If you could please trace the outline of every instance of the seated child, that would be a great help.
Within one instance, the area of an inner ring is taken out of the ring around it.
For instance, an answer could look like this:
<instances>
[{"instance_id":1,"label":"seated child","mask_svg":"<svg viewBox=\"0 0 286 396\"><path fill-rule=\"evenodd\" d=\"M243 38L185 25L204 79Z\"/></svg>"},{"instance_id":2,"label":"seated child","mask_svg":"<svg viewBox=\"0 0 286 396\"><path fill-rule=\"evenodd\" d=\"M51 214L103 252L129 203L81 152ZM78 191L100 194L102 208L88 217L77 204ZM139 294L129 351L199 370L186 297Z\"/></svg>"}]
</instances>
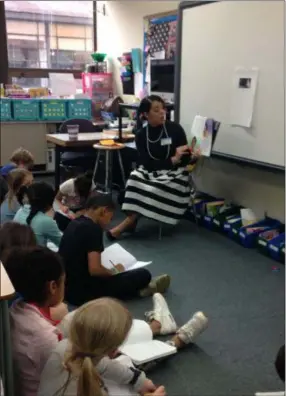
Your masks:
<instances>
[{"instance_id":1,"label":"seated child","mask_svg":"<svg viewBox=\"0 0 286 396\"><path fill-rule=\"evenodd\" d=\"M77 176L76 178L72 178L64 182L60 187L58 192L56 196L56 204L61 212L67 213L70 210L77 209L81 208L85 203L90 194L95 187L92 180L93 174L90 172L86 172L85 174Z\"/></svg>"},{"instance_id":2,"label":"seated child","mask_svg":"<svg viewBox=\"0 0 286 396\"><path fill-rule=\"evenodd\" d=\"M68 339L61 341L51 355L42 373L38 396L53 396L59 393L63 396L73 396L82 395L86 396L101 395L124 395L138 393L142 395L149 393L159 396L166 394L163 386L157 387L146 376L143 372L134 367L130 359L125 356L116 357L118 349L134 329L134 321L127 309L122 306L120 302L107 298L101 298L85 304L75 312L71 320ZM195 336L206 328L207 320L202 313L197 313L186 325L179 329L177 333L170 342L179 349L193 341ZM153 296L154 310L153 315L164 322L162 326L158 320L150 323L156 326L166 329L160 334L165 334L176 331L176 326L165 300L159 293Z\"/></svg>"},{"instance_id":3,"label":"seated child","mask_svg":"<svg viewBox=\"0 0 286 396\"><path fill-rule=\"evenodd\" d=\"M18 202L17 195L20 191L23 186L27 186L31 184L33 180L33 176L31 172L23 168L18 168L13 170L9 173L7 177L8 187L8 192L4 200L1 205L0 210L0 224L4 224L5 222L12 221L16 213L20 207L20 203Z\"/></svg>"},{"instance_id":4,"label":"seated child","mask_svg":"<svg viewBox=\"0 0 286 396\"><path fill-rule=\"evenodd\" d=\"M2 175L5 179L6 178L11 170L18 168L23 168L29 170L31 170L34 164L34 159L32 154L27 150L21 147L20 147L13 152L11 157L10 159L10 163L3 166L0 171L1 177Z\"/></svg>"},{"instance_id":5,"label":"seated child","mask_svg":"<svg viewBox=\"0 0 286 396\"><path fill-rule=\"evenodd\" d=\"M101 262L101 254L104 250L103 239L103 234L104 230L111 220L114 212L114 204L112 200L109 196L101 194L94 194L87 200L85 214L70 222L63 235L60 245L59 252L64 261L66 270L66 298L68 302L77 306L96 298L107 296L122 299L130 298L141 295L142 297L149 296L157 292L163 293L169 286L171 278L167 275L163 275L151 281L151 274L147 269L143 268L130 271L124 272L124 267L119 263L115 263L115 271L123 272L114 276L114 271L104 268Z\"/></svg>"},{"instance_id":6,"label":"seated child","mask_svg":"<svg viewBox=\"0 0 286 396\"><path fill-rule=\"evenodd\" d=\"M15 302L10 310L11 318L12 346L16 369L16 376L19 389L16 396L36 396L42 370L52 351L57 345L59 341L70 333L70 324L77 311L67 314L60 323L51 318L51 308L58 306L63 301L64 287L64 271L59 255L42 246L31 249L16 249L11 252L5 261L5 265L9 276L16 290L22 295L22 299ZM140 327L144 324L153 335L177 333L170 342L179 349L191 342L206 328L207 318L201 313L197 313L182 327L178 330L174 319L163 296L156 294L153 298L153 310L147 314L150 324L137 320L133 321L131 332L136 330L136 326L141 322ZM46 396L50 393L42 393Z\"/></svg>"},{"instance_id":7,"label":"seated child","mask_svg":"<svg viewBox=\"0 0 286 396\"><path fill-rule=\"evenodd\" d=\"M36 235L37 243L42 246L47 246L48 241L52 242L57 246L59 246L62 234L58 227L56 222L53 218L54 214L53 205L55 194L53 188L48 184L44 182L36 182L29 186L26 192L28 200L28 204L24 204L18 211L13 220L21 224L26 224L30 225Z\"/></svg>"}]
</instances>

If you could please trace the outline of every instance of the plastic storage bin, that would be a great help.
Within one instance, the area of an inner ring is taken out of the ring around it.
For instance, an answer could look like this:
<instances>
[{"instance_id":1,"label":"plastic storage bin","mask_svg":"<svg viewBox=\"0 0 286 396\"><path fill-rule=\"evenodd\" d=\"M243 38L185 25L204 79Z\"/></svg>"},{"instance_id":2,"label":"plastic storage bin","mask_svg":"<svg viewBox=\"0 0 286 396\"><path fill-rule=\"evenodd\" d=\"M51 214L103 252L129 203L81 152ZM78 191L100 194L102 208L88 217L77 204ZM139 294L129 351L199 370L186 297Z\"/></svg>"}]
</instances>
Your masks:
<instances>
[{"instance_id":1,"label":"plastic storage bin","mask_svg":"<svg viewBox=\"0 0 286 396\"><path fill-rule=\"evenodd\" d=\"M281 262L284 262L285 256L285 233L281 233L281 234L269 241L268 245L267 249L268 248L269 255L274 259ZM284 255L283 252L283 248L284 250Z\"/></svg>"},{"instance_id":2,"label":"plastic storage bin","mask_svg":"<svg viewBox=\"0 0 286 396\"><path fill-rule=\"evenodd\" d=\"M13 117L15 121L36 121L40 120L40 111L39 100L37 99L13 99L12 104L13 113Z\"/></svg>"},{"instance_id":3,"label":"plastic storage bin","mask_svg":"<svg viewBox=\"0 0 286 396\"><path fill-rule=\"evenodd\" d=\"M73 118L86 119L90 120L92 117L91 112L91 108L92 104L91 99L71 99L67 100L67 114L69 119Z\"/></svg>"},{"instance_id":4,"label":"plastic storage bin","mask_svg":"<svg viewBox=\"0 0 286 396\"><path fill-rule=\"evenodd\" d=\"M257 242L258 235L268 230L281 226L281 223L279 221L269 218L265 218L267 219L262 220L251 225L245 226L247 227L242 227L239 231L239 240L241 244L245 247L249 248L254 247L256 242ZM263 231L260 229L264 227ZM252 229L251 233L250 229Z\"/></svg>"},{"instance_id":5,"label":"plastic storage bin","mask_svg":"<svg viewBox=\"0 0 286 396\"><path fill-rule=\"evenodd\" d=\"M107 95L112 94L113 88L113 84L112 73L82 73L82 78L83 92L87 94L92 98L96 98L98 96L96 95L109 94Z\"/></svg>"},{"instance_id":6,"label":"plastic storage bin","mask_svg":"<svg viewBox=\"0 0 286 396\"><path fill-rule=\"evenodd\" d=\"M67 106L66 102L68 102L64 99L41 99L40 103L41 111L41 119L45 121L63 121L67 119Z\"/></svg>"},{"instance_id":7,"label":"plastic storage bin","mask_svg":"<svg viewBox=\"0 0 286 396\"><path fill-rule=\"evenodd\" d=\"M0 98L0 110L1 108L0 116L0 120L3 121L11 121L12 119L12 103L11 99L7 98Z\"/></svg>"},{"instance_id":8,"label":"plastic storage bin","mask_svg":"<svg viewBox=\"0 0 286 396\"><path fill-rule=\"evenodd\" d=\"M257 240L257 247L261 253L268 255L269 255L269 244L274 240L282 233L284 233L285 229L285 228L284 224L283 226L268 230L263 232L258 235Z\"/></svg>"},{"instance_id":9,"label":"plastic storage bin","mask_svg":"<svg viewBox=\"0 0 286 396\"><path fill-rule=\"evenodd\" d=\"M238 217L240 217L240 211L241 207L233 205L234 206L231 206L227 209L213 218L213 229L216 231L223 232L230 228L230 225L229 221ZM229 226L225 227L227 223Z\"/></svg>"}]
</instances>

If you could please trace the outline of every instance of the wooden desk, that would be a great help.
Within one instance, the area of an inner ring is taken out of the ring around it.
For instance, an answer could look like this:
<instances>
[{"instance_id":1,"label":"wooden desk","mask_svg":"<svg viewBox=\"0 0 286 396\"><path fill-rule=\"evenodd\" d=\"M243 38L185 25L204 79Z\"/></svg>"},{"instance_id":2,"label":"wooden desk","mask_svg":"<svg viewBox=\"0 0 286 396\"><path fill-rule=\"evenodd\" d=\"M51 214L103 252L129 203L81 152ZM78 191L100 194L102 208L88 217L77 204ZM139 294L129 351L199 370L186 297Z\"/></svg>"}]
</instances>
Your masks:
<instances>
[{"instance_id":1,"label":"wooden desk","mask_svg":"<svg viewBox=\"0 0 286 396\"><path fill-rule=\"evenodd\" d=\"M77 140L69 140L69 134L46 134L46 141L55 145L55 186L56 192L60 185L60 172L61 154L66 151L81 151L87 148L92 148L94 144L98 143L100 140L117 138L118 131L110 130L105 130L101 133L79 133ZM135 139L133 134L125 134L122 139L126 141Z\"/></svg>"}]
</instances>

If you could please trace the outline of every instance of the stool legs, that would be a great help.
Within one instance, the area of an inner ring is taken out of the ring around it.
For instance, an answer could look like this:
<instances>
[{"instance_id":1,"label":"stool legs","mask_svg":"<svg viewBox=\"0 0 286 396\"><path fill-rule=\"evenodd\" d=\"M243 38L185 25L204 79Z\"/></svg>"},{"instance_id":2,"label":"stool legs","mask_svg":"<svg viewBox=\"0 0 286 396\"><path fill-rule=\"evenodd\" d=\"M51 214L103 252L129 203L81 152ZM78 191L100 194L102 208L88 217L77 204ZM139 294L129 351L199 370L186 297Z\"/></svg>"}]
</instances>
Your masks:
<instances>
[{"instance_id":1,"label":"stool legs","mask_svg":"<svg viewBox=\"0 0 286 396\"><path fill-rule=\"evenodd\" d=\"M121 172L123 184L123 188L125 188L126 182L125 174L124 169L123 163L122 160L121 152L119 150L118 152L118 156L119 164Z\"/></svg>"},{"instance_id":2,"label":"stool legs","mask_svg":"<svg viewBox=\"0 0 286 396\"><path fill-rule=\"evenodd\" d=\"M96 185L95 181L96 183L95 179L99 164L100 156L100 151L98 151L95 164L94 169L93 176L93 180Z\"/></svg>"},{"instance_id":3,"label":"stool legs","mask_svg":"<svg viewBox=\"0 0 286 396\"><path fill-rule=\"evenodd\" d=\"M112 165L113 159L112 152L108 150L108 151L105 152L105 193L112 193L112 170L113 166Z\"/></svg>"}]
</instances>

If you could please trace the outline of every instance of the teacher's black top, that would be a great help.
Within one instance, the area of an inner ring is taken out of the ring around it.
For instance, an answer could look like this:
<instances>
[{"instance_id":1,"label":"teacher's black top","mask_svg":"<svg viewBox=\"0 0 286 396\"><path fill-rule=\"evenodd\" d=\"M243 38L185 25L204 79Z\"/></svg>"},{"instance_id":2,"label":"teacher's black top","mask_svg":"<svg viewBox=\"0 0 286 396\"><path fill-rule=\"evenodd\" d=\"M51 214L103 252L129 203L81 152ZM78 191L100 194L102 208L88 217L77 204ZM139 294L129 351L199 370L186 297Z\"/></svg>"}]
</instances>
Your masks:
<instances>
[{"instance_id":1,"label":"teacher's black top","mask_svg":"<svg viewBox=\"0 0 286 396\"><path fill-rule=\"evenodd\" d=\"M181 166L187 166L190 162L190 155L183 156L180 164L173 165L171 158L175 155L177 147L187 145L187 138L184 129L179 124L170 121L166 121L165 125L168 137L163 128L163 126L155 127L148 126L149 130L149 142L147 139L147 126L143 127L137 131L135 140L138 152L138 161L139 165L143 165L146 170L150 172L154 171L175 169ZM162 133L161 139L159 138Z\"/></svg>"}]
</instances>

